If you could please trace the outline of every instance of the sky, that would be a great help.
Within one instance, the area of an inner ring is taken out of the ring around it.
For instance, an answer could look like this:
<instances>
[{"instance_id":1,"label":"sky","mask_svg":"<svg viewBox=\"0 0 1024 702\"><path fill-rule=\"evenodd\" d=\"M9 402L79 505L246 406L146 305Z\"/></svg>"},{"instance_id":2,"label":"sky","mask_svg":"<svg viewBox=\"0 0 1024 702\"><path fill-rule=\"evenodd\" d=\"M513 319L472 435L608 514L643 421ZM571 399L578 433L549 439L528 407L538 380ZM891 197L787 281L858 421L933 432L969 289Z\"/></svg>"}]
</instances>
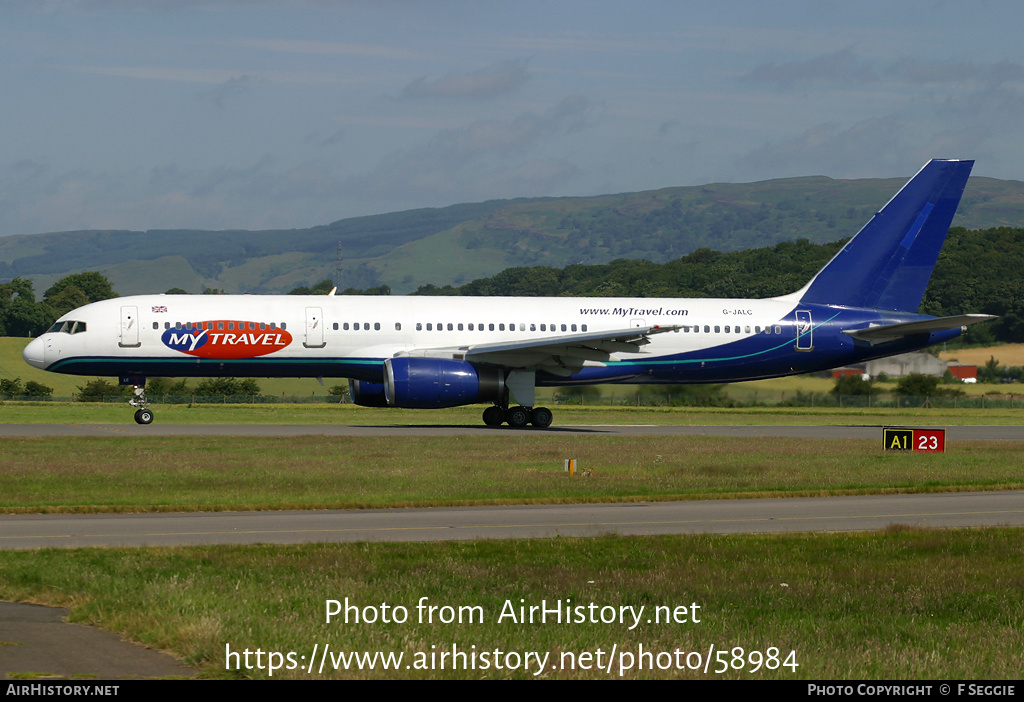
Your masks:
<instances>
[{"instance_id":1,"label":"sky","mask_svg":"<svg viewBox=\"0 0 1024 702\"><path fill-rule=\"evenodd\" d=\"M489 0L248 0L0 0L0 236L83 229L254 229L311 227L354 216L495 199L542 196L583 196L693 185L811 175L839 178L910 177L930 158L976 158L975 175L1024 180L1024 3L1014 0L833 1Z\"/></svg>"}]
</instances>

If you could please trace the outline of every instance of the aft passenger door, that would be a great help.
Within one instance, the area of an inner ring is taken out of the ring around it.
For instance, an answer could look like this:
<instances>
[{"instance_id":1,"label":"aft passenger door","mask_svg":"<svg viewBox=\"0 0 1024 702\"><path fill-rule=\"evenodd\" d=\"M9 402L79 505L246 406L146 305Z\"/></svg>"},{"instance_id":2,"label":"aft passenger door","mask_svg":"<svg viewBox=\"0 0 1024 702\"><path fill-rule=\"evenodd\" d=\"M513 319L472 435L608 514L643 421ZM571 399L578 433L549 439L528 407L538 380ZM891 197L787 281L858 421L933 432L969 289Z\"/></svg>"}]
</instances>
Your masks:
<instances>
[{"instance_id":1,"label":"aft passenger door","mask_svg":"<svg viewBox=\"0 0 1024 702\"><path fill-rule=\"evenodd\" d=\"M796 332L797 336L796 341L795 350L800 351L809 351L813 350L813 328L811 314L810 310L797 310L795 314L796 316Z\"/></svg>"},{"instance_id":2,"label":"aft passenger door","mask_svg":"<svg viewBox=\"0 0 1024 702\"><path fill-rule=\"evenodd\" d=\"M121 318L119 342L119 346L123 348L134 348L140 346L139 335L138 308L135 306L122 306L120 314Z\"/></svg>"},{"instance_id":3,"label":"aft passenger door","mask_svg":"<svg viewBox=\"0 0 1024 702\"><path fill-rule=\"evenodd\" d=\"M304 346L307 348L322 348L325 346L322 313L322 308L316 307L307 307L305 310L306 321Z\"/></svg>"}]
</instances>

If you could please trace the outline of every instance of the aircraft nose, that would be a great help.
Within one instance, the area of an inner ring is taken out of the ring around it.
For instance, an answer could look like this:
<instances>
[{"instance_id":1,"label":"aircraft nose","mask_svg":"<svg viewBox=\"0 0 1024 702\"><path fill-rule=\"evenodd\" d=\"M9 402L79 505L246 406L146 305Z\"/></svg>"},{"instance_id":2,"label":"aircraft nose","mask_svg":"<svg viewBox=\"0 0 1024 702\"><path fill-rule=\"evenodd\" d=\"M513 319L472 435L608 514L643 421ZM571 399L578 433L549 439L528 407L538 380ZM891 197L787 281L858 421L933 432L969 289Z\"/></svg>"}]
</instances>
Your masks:
<instances>
[{"instance_id":1,"label":"aircraft nose","mask_svg":"<svg viewBox=\"0 0 1024 702\"><path fill-rule=\"evenodd\" d=\"M31 366L42 369L44 368L45 352L45 345L42 338L36 338L29 343L23 350L23 359Z\"/></svg>"}]
</instances>

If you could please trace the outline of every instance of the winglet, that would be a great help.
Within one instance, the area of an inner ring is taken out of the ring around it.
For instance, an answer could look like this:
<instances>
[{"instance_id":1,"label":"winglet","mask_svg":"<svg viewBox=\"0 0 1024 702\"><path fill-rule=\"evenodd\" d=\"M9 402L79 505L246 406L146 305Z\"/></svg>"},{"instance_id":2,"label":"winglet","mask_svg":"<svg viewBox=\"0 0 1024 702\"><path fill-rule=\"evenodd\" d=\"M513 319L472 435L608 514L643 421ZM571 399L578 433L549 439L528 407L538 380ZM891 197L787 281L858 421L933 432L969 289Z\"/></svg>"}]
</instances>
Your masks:
<instances>
[{"instance_id":1,"label":"winglet","mask_svg":"<svg viewBox=\"0 0 1024 702\"><path fill-rule=\"evenodd\" d=\"M900 311L917 311L974 163L970 160L932 160L925 165L796 296L803 302Z\"/></svg>"}]
</instances>

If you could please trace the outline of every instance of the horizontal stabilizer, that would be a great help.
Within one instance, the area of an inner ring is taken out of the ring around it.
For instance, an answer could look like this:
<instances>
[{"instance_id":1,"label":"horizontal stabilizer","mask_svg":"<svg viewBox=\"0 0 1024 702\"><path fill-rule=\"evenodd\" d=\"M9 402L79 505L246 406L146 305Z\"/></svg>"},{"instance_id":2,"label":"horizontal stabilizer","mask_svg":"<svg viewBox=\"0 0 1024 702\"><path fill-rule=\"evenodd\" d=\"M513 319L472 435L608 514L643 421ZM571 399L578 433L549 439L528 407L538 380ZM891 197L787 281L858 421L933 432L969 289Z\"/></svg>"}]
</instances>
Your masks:
<instances>
[{"instance_id":1,"label":"horizontal stabilizer","mask_svg":"<svg viewBox=\"0 0 1024 702\"><path fill-rule=\"evenodd\" d=\"M844 333L856 339L867 342L873 345L894 341L910 336L948 330L994 319L997 316L982 314L969 314L929 319L921 321L873 326L856 330L843 330Z\"/></svg>"}]
</instances>

